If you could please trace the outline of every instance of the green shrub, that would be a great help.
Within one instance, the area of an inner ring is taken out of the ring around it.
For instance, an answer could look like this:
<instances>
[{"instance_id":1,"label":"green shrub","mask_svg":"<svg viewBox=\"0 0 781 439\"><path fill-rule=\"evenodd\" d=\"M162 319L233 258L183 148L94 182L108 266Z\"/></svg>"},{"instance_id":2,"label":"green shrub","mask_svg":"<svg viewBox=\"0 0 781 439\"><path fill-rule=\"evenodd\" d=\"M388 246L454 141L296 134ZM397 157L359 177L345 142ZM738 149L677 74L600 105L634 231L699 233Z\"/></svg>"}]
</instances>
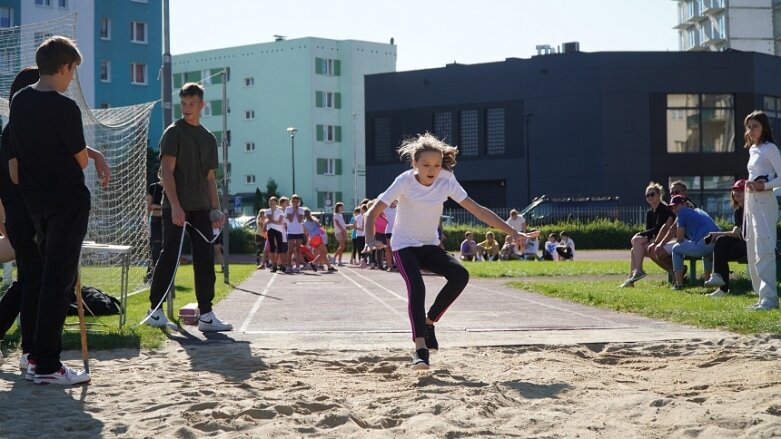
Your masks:
<instances>
[{"instance_id":1,"label":"green shrub","mask_svg":"<svg viewBox=\"0 0 781 439\"><path fill-rule=\"evenodd\" d=\"M539 227L541 233L540 244L541 249L550 233L558 234L562 231L567 231L576 244L576 249L630 249L630 241L633 235L645 228L641 225L630 225L614 220L601 219L588 223L566 222ZM485 238L485 234L489 231L493 231L497 241L503 243L506 235L502 232L485 226L476 227L465 225L456 225L445 228L445 248L450 251L458 251L466 231L472 231L474 240L481 243ZM230 253L255 253L254 230L246 229L232 229L230 236ZM336 250L337 245L332 228L326 228L328 235L328 242L327 247L330 254ZM729 220L717 219L717 224L724 230L731 230L733 226ZM350 253L352 245L350 237L348 236L345 253ZM778 235L781 239L781 222L779 222Z\"/></svg>"}]
</instances>

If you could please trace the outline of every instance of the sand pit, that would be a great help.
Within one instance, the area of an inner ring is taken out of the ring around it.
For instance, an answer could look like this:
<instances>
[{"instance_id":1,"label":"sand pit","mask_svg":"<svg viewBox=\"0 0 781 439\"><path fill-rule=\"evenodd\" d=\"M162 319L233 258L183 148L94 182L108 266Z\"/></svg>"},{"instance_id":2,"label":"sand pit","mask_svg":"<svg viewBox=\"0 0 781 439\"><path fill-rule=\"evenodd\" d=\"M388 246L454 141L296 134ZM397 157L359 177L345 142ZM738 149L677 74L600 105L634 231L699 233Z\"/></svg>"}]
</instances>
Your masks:
<instances>
[{"instance_id":1,"label":"sand pit","mask_svg":"<svg viewBox=\"0 0 781 439\"><path fill-rule=\"evenodd\" d=\"M16 351L0 369L0 437L28 437L31 430L44 437L221 437L460 437L483 436L508 437L752 437L781 437L781 336L682 341L556 346L445 348L432 359L432 370L420 373L406 368L410 352L398 348L373 351L331 350L271 350L245 342L169 343L163 350L142 352L126 351L97 352L92 362L93 384L81 387L35 386L23 380L15 367ZM80 364L74 352L68 364Z\"/></svg>"}]
</instances>

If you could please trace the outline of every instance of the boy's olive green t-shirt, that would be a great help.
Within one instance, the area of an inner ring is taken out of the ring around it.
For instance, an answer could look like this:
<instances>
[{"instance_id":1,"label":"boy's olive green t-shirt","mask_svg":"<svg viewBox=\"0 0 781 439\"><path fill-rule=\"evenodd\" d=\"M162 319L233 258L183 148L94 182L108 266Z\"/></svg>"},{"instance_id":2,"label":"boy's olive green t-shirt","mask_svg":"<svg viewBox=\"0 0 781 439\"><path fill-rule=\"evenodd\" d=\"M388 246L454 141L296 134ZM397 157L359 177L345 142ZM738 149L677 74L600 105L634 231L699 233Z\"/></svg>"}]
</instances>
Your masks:
<instances>
[{"instance_id":1,"label":"boy's olive green t-shirt","mask_svg":"<svg viewBox=\"0 0 781 439\"><path fill-rule=\"evenodd\" d=\"M166 129L159 143L161 160L165 154L176 158L174 173L177 195L182 209L186 211L203 210L208 210L212 209L209 182L207 178L208 172L218 167L217 145L215 136L201 125L194 126L181 119L175 122ZM172 207L167 196L164 196L162 207L167 210Z\"/></svg>"}]
</instances>

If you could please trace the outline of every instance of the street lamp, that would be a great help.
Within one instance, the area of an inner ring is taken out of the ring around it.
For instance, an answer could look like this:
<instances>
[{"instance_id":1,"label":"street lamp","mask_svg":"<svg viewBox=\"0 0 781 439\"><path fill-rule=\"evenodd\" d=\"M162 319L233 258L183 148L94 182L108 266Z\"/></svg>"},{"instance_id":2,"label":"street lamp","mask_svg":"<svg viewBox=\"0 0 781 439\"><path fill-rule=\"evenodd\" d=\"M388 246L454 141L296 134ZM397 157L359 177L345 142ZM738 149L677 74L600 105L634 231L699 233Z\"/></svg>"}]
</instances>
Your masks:
<instances>
[{"instance_id":1,"label":"street lamp","mask_svg":"<svg viewBox=\"0 0 781 439\"><path fill-rule=\"evenodd\" d=\"M292 174L292 193L294 194L296 193L295 186L295 170L294 147L294 139L298 129L294 127L288 127L286 131L287 131L290 136L291 140L291 152Z\"/></svg>"}]
</instances>

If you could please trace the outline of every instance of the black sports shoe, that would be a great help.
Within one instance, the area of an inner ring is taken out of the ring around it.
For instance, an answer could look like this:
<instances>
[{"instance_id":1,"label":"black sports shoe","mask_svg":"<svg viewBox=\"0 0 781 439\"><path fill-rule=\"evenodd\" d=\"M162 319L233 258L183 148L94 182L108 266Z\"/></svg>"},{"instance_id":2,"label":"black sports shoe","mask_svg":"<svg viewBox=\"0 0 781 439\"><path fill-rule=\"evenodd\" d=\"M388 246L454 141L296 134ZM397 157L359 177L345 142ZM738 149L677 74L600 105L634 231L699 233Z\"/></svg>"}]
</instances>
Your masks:
<instances>
[{"instance_id":1,"label":"black sports shoe","mask_svg":"<svg viewBox=\"0 0 781 439\"><path fill-rule=\"evenodd\" d=\"M438 351L438 342L436 338L434 325L426 325L425 338L426 347L430 350L434 351Z\"/></svg>"},{"instance_id":2,"label":"black sports shoe","mask_svg":"<svg viewBox=\"0 0 781 439\"><path fill-rule=\"evenodd\" d=\"M429 368L429 350L425 348L421 348L416 350L411 366L412 369L424 370Z\"/></svg>"}]
</instances>

